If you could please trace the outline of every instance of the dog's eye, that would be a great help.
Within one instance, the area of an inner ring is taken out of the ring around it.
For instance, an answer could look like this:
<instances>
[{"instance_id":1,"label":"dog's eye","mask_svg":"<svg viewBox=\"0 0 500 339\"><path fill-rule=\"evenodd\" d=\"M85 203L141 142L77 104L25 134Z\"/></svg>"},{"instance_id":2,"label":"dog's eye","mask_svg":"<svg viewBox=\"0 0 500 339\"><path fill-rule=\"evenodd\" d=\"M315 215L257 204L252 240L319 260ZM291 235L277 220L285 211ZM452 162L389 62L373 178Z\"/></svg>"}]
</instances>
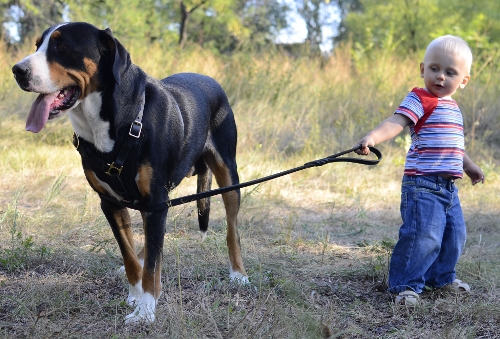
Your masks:
<instances>
[{"instance_id":1,"label":"dog's eye","mask_svg":"<svg viewBox=\"0 0 500 339\"><path fill-rule=\"evenodd\" d=\"M56 44L56 49L61 50L65 48L64 44L63 44L59 42Z\"/></svg>"}]
</instances>

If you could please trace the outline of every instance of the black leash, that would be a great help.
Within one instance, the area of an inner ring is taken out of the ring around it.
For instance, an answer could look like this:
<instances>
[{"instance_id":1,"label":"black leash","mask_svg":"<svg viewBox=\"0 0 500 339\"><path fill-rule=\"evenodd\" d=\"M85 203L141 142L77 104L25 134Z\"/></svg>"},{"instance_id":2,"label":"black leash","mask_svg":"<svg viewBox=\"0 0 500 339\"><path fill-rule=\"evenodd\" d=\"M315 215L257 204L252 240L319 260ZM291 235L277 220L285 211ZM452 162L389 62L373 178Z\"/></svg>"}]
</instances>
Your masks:
<instances>
[{"instance_id":1,"label":"black leash","mask_svg":"<svg viewBox=\"0 0 500 339\"><path fill-rule=\"evenodd\" d=\"M382 160L382 155L380 151L373 147L369 147L370 151L377 156L377 160L367 160L359 158L341 157L341 156L360 149L361 145L332 155L327 157L309 162L301 166L285 171L261 178L246 182L220 188L178 198L158 203L135 203L127 201L117 201L114 197L102 194L99 194L101 198L118 204L122 206L137 210L148 212L156 211L175 206L221 194L238 189L254 185L296 172L309 168L322 166L329 163L338 162L347 162L373 166L378 164Z\"/></svg>"},{"instance_id":2,"label":"black leash","mask_svg":"<svg viewBox=\"0 0 500 339\"><path fill-rule=\"evenodd\" d=\"M261 178L246 182L199 193L178 198L167 201L166 203L169 207L179 205L228 192L237 189L258 184L267 181L283 176L309 168L322 166L329 163L338 162L347 162L373 166L378 164L382 160L382 155L380 151L373 147L369 147L370 151L377 156L377 160L368 160L357 158L338 158L344 155L360 149L360 145L348 150L337 153L324 158L312 161L298 167Z\"/></svg>"}]
</instances>

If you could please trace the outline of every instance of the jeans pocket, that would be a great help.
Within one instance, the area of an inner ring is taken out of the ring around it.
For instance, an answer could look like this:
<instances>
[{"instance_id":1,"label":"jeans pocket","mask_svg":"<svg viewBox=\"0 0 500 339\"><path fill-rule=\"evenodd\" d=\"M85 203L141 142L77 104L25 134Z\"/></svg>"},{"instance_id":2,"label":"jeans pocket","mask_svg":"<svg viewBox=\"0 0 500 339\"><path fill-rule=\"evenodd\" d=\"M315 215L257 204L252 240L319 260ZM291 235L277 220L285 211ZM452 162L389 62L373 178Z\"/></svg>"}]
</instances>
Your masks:
<instances>
[{"instance_id":1,"label":"jeans pocket","mask_svg":"<svg viewBox=\"0 0 500 339\"><path fill-rule=\"evenodd\" d=\"M434 177L430 177L422 176L417 179L415 184L416 190L417 191L422 192L437 193L441 191L441 186L439 185Z\"/></svg>"}]
</instances>

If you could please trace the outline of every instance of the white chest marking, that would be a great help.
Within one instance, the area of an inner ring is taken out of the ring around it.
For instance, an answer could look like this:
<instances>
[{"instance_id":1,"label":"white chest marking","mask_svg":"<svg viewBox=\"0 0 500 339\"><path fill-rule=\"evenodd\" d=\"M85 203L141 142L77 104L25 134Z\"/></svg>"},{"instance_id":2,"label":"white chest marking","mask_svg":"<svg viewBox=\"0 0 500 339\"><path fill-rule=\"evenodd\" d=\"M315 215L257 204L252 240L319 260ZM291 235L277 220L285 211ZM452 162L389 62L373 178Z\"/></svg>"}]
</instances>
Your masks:
<instances>
[{"instance_id":1,"label":"white chest marking","mask_svg":"<svg viewBox=\"0 0 500 339\"><path fill-rule=\"evenodd\" d=\"M98 150L105 153L109 152L113 149L115 141L111 139L109 133L110 123L101 119L100 115L100 111L102 103L102 97L100 92L95 92L90 94L82 100L76 104L74 108L68 112L71 123L75 132L86 140L92 142Z\"/></svg>"}]
</instances>

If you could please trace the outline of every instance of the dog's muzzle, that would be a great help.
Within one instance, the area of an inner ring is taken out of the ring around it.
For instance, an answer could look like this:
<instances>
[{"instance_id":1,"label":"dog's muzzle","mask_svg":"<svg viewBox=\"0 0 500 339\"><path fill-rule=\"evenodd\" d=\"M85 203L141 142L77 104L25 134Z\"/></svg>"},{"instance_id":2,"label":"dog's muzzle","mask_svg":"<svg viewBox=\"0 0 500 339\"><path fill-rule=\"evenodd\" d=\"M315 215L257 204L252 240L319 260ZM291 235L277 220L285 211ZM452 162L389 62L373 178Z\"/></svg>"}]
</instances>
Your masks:
<instances>
[{"instance_id":1,"label":"dog's muzzle","mask_svg":"<svg viewBox=\"0 0 500 339\"><path fill-rule=\"evenodd\" d=\"M31 91L30 88L30 81L32 72L31 69L27 63L21 62L17 64L16 64L12 67L12 71L16 80L16 81L21 88L22 89L26 91Z\"/></svg>"}]
</instances>

